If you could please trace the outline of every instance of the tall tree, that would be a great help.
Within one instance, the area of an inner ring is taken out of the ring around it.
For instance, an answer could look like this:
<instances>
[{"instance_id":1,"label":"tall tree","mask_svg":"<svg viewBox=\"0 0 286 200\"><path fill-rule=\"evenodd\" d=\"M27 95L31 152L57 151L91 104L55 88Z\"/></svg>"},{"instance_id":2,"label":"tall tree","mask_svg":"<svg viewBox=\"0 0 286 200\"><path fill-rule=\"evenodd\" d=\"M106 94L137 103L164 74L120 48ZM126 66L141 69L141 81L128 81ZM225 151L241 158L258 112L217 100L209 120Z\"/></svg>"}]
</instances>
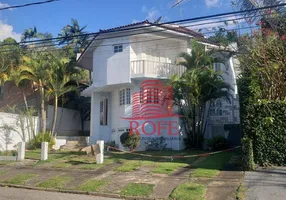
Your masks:
<instances>
[{"instance_id":1,"label":"tall tree","mask_svg":"<svg viewBox=\"0 0 286 200\"><path fill-rule=\"evenodd\" d=\"M53 57L51 61L51 66L48 72L46 90L47 90L46 94L47 96L51 96L53 97L54 105L54 112L53 116L51 132L54 137L57 135L55 131L56 124L57 120L58 102L59 97L69 92L73 91L77 91L78 85L77 87L77 83L75 79L75 75L79 73L79 69L78 71L74 66L74 63L71 63L69 59L63 58Z\"/></svg>"},{"instance_id":2,"label":"tall tree","mask_svg":"<svg viewBox=\"0 0 286 200\"><path fill-rule=\"evenodd\" d=\"M179 53L177 65L181 65L185 66L187 70L182 77L173 76L170 83L174 89L175 104L179 106L183 115L188 116L183 119L183 124L184 128L188 134L187 134L189 142L191 142L193 146L199 147L199 140L203 133L203 128L202 123L203 123L206 104L208 101L228 96L230 88L230 86L223 81L219 73L213 70L213 64L219 62L223 61L213 56L216 52L215 50L211 50L207 51L204 45L196 42L192 42L192 50L190 54L185 52Z\"/></svg>"},{"instance_id":3,"label":"tall tree","mask_svg":"<svg viewBox=\"0 0 286 200\"><path fill-rule=\"evenodd\" d=\"M202 68L195 68L184 73L182 77L174 76L171 80L171 84L174 89L175 104L178 105L181 110L186 117L183 121L183 126L187 133L189 141L193 147L199 148L200 146L199 142L204 136L205 127L203 127L206 116L204 115L209 113L206 109L207 102L213 101L217 99L224 98L229 99L230 91L232 89L230 85L223 81L220 73L212 69L205 67ZM193 122L193 126L190 130L190 122ZM197 116L193 114L191 113L197 113Z\"/></svg>"},{"instance_id":4,"label":"tall tree","mask_svg":"<svg viewBox=\"0 0 286 200\"><path fill-rule=\"evenodd\" d=\"M23 61L19 68L21 74L21 78L19 81L27 80L32 82L35 84L40 95L41 119L41 131L43 135L46 131L46 118L45 97L45 88L44 88L47 82L48 72L47 74L50 65L49 62L49 54L43 53L34 53L36 54L31 54L31 56L30 57L24 56L22 58Z\"/></svg>"},{"instance_id":5,"label":"tall tree","mask_svg":"<svg viewBox=\"0 0 286 200\"><path fill-rule=\"evenodd\" d=\"M61 45L64 44L68 44L68 45L73 47L74 48L74 52L75 54L80 52L82 49L86 47L88 43L86 35L82 35L86 33L84 30L85 30L86 26L81 27L76 19L71 19L71 24L64 27L63 28L61 32L58 36L60 37L64 37L62 38L59 44Z\"/></svg>"}]
</instances>

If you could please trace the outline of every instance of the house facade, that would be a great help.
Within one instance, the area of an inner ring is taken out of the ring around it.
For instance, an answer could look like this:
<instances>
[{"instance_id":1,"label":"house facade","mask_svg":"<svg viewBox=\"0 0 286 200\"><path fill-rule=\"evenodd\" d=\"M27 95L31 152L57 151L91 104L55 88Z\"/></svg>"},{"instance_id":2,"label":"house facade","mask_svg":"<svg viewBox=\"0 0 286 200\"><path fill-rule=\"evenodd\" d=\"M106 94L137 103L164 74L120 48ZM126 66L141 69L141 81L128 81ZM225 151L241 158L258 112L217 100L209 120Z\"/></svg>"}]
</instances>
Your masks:
<instances>
[{"instance_id":1,"label":"house facade","mask_svg":"<svg viewBox=\"0 0 286 200\"><path fill-rule=\"evenodd\" d=\"M166 147L175 150L179 150L184 148L183 140L184 134L179 124L180 116L174 115L169 115L162 117L152 117L152 112L146 112L142 118L137 119L137 124L133 122L137 111L141 112L141 118L144 106L151 105L156 106L161 101L155 99L162 97L162 90L158 90L160 83L165 83L175 74L182 75L185 70L184 66L175 66L178 52L191 52L190 43L190 39L195 39L206 45L206 47L217 47L211 43L201 34L181 26L151 23L147 21L141 22L106 30L102 30L94 38L86 49L78 58L78 66L92 71L92 84L82 92L82 95L91 97L90 143L94 143L98 140L104 140L105 142L114 141L122 148L120 141L121 134L131 129L136 124L141 136L141 144L139 149L145 149L147 144L154 138L163 137L167 145ZM147 81L155 83L155 89L143 88ZM159 110L168 112L166 105L162 104ZM229 80L233 86L235 86L234 77ZM174 134L170 134L169 128L175 130ZM174 107L172 113L176 113L176 108ZM143 95L146 93L155 98ZM233 71L230 76L235 76ZM208 126L208 132L212 131ZM230 68L232 61L229 61ZM229 70L228 65L225 69ZM138 105L140 109L136 108Z\"/></svg>"}]
</instances>

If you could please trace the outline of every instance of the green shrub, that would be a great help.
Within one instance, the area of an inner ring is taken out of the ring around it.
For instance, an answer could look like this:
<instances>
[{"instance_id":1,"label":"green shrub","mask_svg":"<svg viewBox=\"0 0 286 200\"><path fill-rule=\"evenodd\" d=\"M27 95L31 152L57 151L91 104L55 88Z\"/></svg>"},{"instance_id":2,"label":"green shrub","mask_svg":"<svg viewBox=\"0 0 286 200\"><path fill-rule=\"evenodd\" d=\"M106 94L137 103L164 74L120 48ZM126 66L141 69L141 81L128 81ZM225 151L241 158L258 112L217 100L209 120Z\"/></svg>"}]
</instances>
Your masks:
<instances>
[{"instance_id":1,"label":"green shrub","mask_svg":"<svg viewBox=\"0 0 286 200\"><path fill-rule=\"evenodd\" d=\"M248 109L246 114L243 119L243 126L245 134L253 141L253 150L254 160L256 164L263 165L285 165L286 163L286 112L286 101L261 101Z\"/></svg>"},{"instance_id":2,"label":"green shrub","mask_svg":"<svg viewBox=\"0 0 286 200\"><path fill-rule=\"evenodd\" d=\"M46 132L44 135L44 137L42 133L40 133L30 141L29 146L30 149L34 149L41 148L41 143L44 142L48 142L49 144L49 148L52 148L55 144L55 140L51 134L49 133L51 132Z\"/></svg>"},{"instance_id":3,"label":"green shrub","mask_svg":"<svg viewBox=\"0 0 286 200\"><path fill-rule=\"evenodd\" d=\"M213 138L207 140L207 145L214 151L216 151L226 149L228 148L228 143L226 138L222 136L216 136L212 137Z\"/></svg>"},{"instance_id":4,"label":"green shrub","mask_svg":"<svg viewBox=\"0 0 286 200\"><path fill-rule=\"evenodd\" d=\"M242 166L245 171L253 170L254 168L253 151L252 140L246 137L245 137L243 138L242 139Z\"/></svg>"},{"instance_id":5,"label":"green shrub","mask_svg":"<svg viewBox=\"0 0 286 200\"><path fill-rule=\"evenodd\" d=\"M120 137L120 142L121 142L123 146L128 148L132 151L133 150L140 145L140 137L137 133L133 132L132 133L126 132L124 132Z\"/></svg>"}]
</instances>

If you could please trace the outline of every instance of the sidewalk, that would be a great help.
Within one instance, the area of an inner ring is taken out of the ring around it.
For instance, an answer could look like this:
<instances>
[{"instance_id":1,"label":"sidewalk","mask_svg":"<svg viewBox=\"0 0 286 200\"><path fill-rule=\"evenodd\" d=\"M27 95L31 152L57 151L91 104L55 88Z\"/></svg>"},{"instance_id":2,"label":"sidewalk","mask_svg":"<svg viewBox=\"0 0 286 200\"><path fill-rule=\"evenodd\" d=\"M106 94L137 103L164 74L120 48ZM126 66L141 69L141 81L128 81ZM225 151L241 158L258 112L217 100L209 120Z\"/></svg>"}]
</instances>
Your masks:
<instances>
[{"instance_id":1,"label":"sidewalk","mask_svg":"<svg viewBox=\"0 0 286 200\"><path fill-rule=\"evenodd\" d=\"M270 200L268 199L277 200L284 200L286 197L286 167L275 167L277 168L269 169L259 169L255 171L246 172L245 174L244 185L248 190L246 197L246 200Z\"/></svg>"}]
</instances>

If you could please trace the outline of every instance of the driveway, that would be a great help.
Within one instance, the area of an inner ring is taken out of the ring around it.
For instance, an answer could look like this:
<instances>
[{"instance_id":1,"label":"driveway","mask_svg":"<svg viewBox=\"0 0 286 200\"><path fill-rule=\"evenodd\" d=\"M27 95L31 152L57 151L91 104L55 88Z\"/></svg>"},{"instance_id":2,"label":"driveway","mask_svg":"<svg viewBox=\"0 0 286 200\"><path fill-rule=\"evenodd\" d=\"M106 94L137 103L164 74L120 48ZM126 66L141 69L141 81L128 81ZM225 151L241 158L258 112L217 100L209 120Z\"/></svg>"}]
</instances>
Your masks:
<instances>
[{"instance_id":1,"label":"driveway","mask_svg":"<svg viewBox=\"0 0 286 200\"><path fill-rule=\"evenodd\" d=\"M285 200L286 196L286 167L276 167L278 168L268 169L259 169L255 171L246 172L245 174L244 185L247 189L248 190L246 198L246 200Z\"/></svg>"},{"instance_id":2,"label":"driveway","mask_svg":"<svg viewBox=\"0 0 286 200\"><path fill-rule=\"evenodd\" d=\"M40 200L38 199L45 200L95 200L115 200L117 199L109 198L99 197L83 195L71 194L52 192L42 191L13 188L8 188L0 187L0 199L3 200Z\"/></svg>"}]
</instances>

